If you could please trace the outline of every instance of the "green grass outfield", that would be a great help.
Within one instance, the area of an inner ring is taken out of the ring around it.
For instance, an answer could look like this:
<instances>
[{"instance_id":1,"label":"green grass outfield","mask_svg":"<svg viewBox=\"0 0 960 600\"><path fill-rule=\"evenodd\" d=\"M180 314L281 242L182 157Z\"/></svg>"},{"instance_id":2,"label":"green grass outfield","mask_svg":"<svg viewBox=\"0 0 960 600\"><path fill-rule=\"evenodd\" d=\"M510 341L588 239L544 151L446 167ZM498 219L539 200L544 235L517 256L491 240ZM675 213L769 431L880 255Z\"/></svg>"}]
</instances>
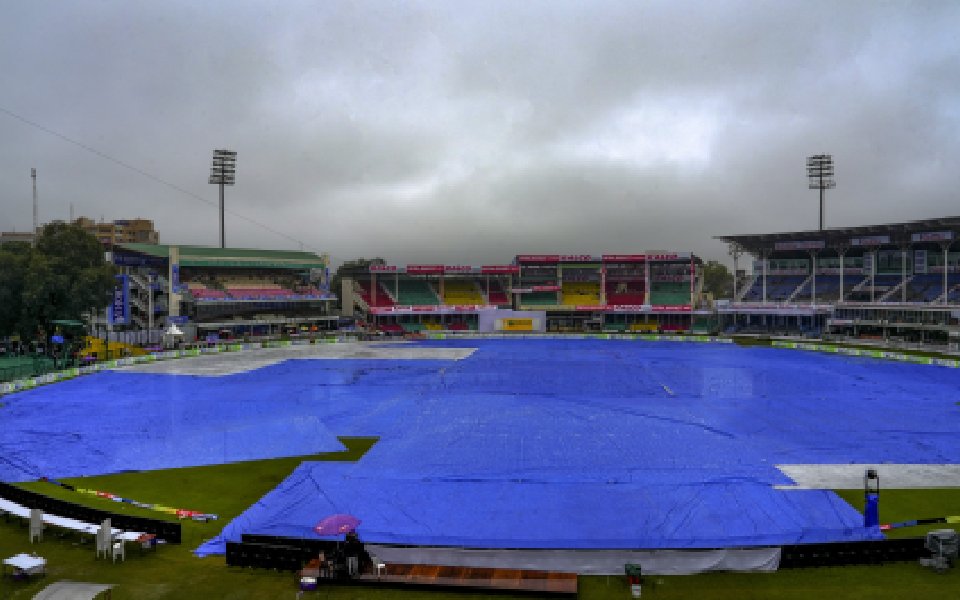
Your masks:
<instances>
[{"instance_id":1,"label":"green grass outfield","mask_svg":"<svg viewBox=\"0 0 960 600\"><path fill-rule=\"evenodd\" d=\"M348 450L312 456L64 480L80 488L99 489L142 501L220 514L220 521L208 523L183 521L183 545L162 545L155 552L128 547L127 561L116 564L96 558L92 542L83 543L75 536L58 537L48 528L43 542L30 545L26 526L17 519L0 520L0 555L6 557L21 552L35 552L48 560L48 577L29 582L13 581L8 577L0 581L0 598L30 598L50 582L61 580L89 581L116 584L113 594L115 600L218 598L243 599L296 598L297 590L293 573L225 567L224 557L195 558L191 552L204 540L218 534L225 524L281 482L302 460L357 460L376 442L376 438L341 438ZM960 598L960 571L953 570L942 576L911 562L880 566L838 567L786 570L771 574L713 573L695 576L646 578L642 598L683 599L830 599ZM960 513L960 490L956 489L881 490L881 519L885 522ZM344 599L450 600L482 597L476 593L418 592L329 586L303 594L303 598ZM70 491L46 482L32 482L22 487L77 503L158 518L160 513ZM581 599L630 598L629 588L623 577L580 577ZM862 503L861 490L842 490L837 492L859 509ZM895 530L895 536L922 535L925 530L944 526Z\"/></svg>"}]
</instances>

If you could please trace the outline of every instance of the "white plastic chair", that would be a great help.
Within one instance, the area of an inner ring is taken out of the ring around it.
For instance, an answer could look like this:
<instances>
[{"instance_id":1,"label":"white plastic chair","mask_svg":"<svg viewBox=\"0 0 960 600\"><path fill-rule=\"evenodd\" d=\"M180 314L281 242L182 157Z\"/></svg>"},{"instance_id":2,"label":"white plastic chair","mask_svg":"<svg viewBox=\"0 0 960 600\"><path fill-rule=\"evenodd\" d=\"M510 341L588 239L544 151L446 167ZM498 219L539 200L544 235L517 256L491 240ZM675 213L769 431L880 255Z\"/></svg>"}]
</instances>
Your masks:
<instances>
[{"instance_id":1,"label":"white plastic chair","mask_svg":"<svg viewBox=\"0 0 960 600\"><path fill-rule=\"evenodd\" d=\"M386 574L386 564L380 560L377 556L373 555L372 554L371 559L372 563L377 575L378 580L382 575Z\"/></svg>"},{"instance_id":2,"label":"white plastic chair","mask_svg":"<svg viewBox=\"0 0 960 600\"><path fill-rule=\"evenodd\" d=\"M96 554L99 559L102 553L104 559L110 555L112 550L111 546L112 542L112 527L110 519L105 519L97 530L96 547Z\"/></svg>"},{"instance_id":3,"label":"white plastic chair","mask_svg":"<svg viewBox=\"0 0 960 600\"><path fill-rule=\"evenodd\" d=\"M43 510L34 508L30 512L29 534L31 543L43 540L43 531L44 527L43 518Z\"/></svg>"},{"instance_id":4,"label":"white plastic chair","mask_svg":"<svg viewBox=\"0 0 960 600\"><path fill-rule=\"evenodd\" d=\"M117 559L119 557L121 561L125 561L125 543L122 541L118 541L113 543L112 548L112 557L114 563Z\"/></svg>"}]
</instances>

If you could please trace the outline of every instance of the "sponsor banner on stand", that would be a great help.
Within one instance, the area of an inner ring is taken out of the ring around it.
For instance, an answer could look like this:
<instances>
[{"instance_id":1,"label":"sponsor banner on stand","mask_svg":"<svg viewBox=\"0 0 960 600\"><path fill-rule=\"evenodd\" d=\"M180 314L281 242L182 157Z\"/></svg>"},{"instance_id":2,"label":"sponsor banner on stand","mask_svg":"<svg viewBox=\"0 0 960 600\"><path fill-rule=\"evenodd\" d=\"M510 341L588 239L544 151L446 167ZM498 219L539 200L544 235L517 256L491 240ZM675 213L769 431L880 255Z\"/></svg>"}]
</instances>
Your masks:
<instances>
[{"instance_id":1,"label":"sponsor banner on stand","mask_svg":"<svg viewBox=\"0 0 960 600\"><path fill-rule=\"evenodd\" d=\"M505 331L534 331L534 319L530 318L507 318L503 319L498 319L496 324L498 330Z\"/></svg>"},{"instance_id":2,"label":"sponsor banner on stand","mask_svg":"<svg viewBox=\"0 0 960 600\"><path fill-rule=\"evenodd\" d=\"M608 312L648 312L652 306L648 305L610 305L606 307Z\"/></svg>"},{"instance_id":3,"label":"sponsor banner on stand","mask_svg":"<svg viewBox=\"0 0 960 600\"><path fill-rule=\"evenodd\" d=\"M601 256L602 262L611 263L630 263L645 262L648 257L644 254L605 254Z\"/></svg>"},{"instance_id":4,"label":"sponsor banner on stand","mask_svg":"<svg viewBox=\"0 0 960 600\"><path fill-rule=\"evenodd\" d=\"M117 283L112 296L111 304L108 311L108 323L118 325L124 325L128 324L130 315L129 300L129 280L127 274L120 274L115 276Z\"/></svg>"},{"instance_id":5,"label":"sponsor banner on stand","mask_svg":"<svg viewBox=\"0 0 960 600\"><path fill-rule=\"evenodd\" d=\"M384 315L385 314L412 314L435 313L469 313L487 310L496 310L499 308L495 305L396 305L388 307L371 307L369 311L372 314Z\"/></svg>"},{"instance_id":6,"label":"sponsor banner on stand","mask_svg":"<svg viewBox=\"0 0 960 600\"><path fill-rule=\"evenodd\" d=\"M369 272L374 273L390 273L397 272L400 270L397 266L391 265L373 264L369 266Z\"/></svg>"},{"instance_id":7,"label":"sponsor banner on stand","mask_svg":"<svg viewBox=\"0 0 960 600\"><path fill-rule=\"evenodd\" d=\"M520 270L519 265L485 265L480 268L481 274L519 274Z\"/></svg>"},{"instance_id":8,"label":"sponsor banner on stand","mask_svg":"<svg viewBox=\"0 0 960 600\"><path fill-rule=\"evenodd\" d=\"M852 246L877 246L890 244L890 237L887 235L877 235L873 236L868 236L853 238L851 238L850 242Z\"/></svg>"},{"instance_id":9,"label":"sponsor banner on stand","mask_svg":"<svg viewBox=\"0 0 960 600\"><path fill-rule=\"evenodd\" d=\"M646 253L645 257L647 261L656 262L681 261L687 261L691 259L691 253L687 252L681 252L677 253Z\"/></svg>"},{"instance_id":10,"label":"sponsor banner on stand","mask_svg":"<svg viewBox=\"0 0 960 600\"><path fill-rule=\"evenodd\" d=\"M919 274L927 274L927 251L924 249L916 249L914 252L914 273Z\"/></svg>"},{"instance_id":11,"label":"sponsor banner on stand","mask_svg":"<svg viewBox=\"0 0 960 600\"><path fill-rule=\"evenodd\" d=\"M548 263L571 262L600 262L600 258L590 255L561 255L556 254L552 255L518 255L515 260L520 263Z\"/></svg>"},{"instance_id":12,"label":"sponsor banner on stand","mask_svg":"<svg viewBox=\"0 0 960 600\"><path fill-rule=\"evenodd\" d=\"M651 308L652 312L692 312L692 305L652 305Z\"/></svg>"},{"instance_id":13,"label":"sponsor banner on stand","mask_svg":"<svg viewBox=\"0 0 960 600\"><path fill-rule=\"evenodd\" d=\"M911 236L911 240L915 242L946 241L952 241L954 238L954 231L937 231L935 232L923 232L913 233Z\"/></svg>"},{"instance_id":14,"label":"sponsor banner on stand","mask_svg":"<svg viewBox=\"0 0 960 600\"><path fill-rule=\"evenodd\" d=\"M809 240L805 241L793 241L775 242L775 250L781 251L798 250L802 250L823 249L826 243L822 240Z\"/></svg>"},{"instance_id":15,"label":"sponsor banner on stand","mask_svg":"<svg viewBox=\"0 0 960 600\"><path fill-rule=\"evenodd\" d=\"M406 269L406 273L411 275L424 274L442 274L444 271L444 265L407 265Z\"/></svg>"},{"instance_id":16,"label":"sponsor banner on stand","mask_svg":"<svg viewBox=\"0 0 960 600\"><path fill-rule=\"evenodd\" d=\"M466 274L475 272L478 270L474 267L465 265L443 265L443 274Z\"/></svg>"}]
</instances>

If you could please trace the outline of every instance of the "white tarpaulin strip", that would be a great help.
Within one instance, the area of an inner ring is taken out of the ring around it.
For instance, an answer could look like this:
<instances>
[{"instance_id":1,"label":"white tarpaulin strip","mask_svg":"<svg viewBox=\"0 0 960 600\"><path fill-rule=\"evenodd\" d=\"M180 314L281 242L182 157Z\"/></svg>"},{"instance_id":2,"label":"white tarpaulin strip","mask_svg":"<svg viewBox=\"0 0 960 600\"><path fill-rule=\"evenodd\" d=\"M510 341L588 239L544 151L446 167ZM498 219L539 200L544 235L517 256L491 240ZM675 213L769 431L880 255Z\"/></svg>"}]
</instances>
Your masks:
<instances>
[{"instance_id":1,"label":"white tarpaulin strip","mask_svg":"<svg viewBox=\"0 0 960 600\"><path fill-rule=\"evenodd\" d=\"M404 547L367 544L366 550L385 563L446 565L456 566L522 569L573 572L583 575L624 575L624 564L640 564L644 574L657 575L687 575L711 571L772 572L778 569L782 549L778 547L738 548L707 550L595 550L503 549L481 549L446 547Z\"/></svg>"}]
</instances>

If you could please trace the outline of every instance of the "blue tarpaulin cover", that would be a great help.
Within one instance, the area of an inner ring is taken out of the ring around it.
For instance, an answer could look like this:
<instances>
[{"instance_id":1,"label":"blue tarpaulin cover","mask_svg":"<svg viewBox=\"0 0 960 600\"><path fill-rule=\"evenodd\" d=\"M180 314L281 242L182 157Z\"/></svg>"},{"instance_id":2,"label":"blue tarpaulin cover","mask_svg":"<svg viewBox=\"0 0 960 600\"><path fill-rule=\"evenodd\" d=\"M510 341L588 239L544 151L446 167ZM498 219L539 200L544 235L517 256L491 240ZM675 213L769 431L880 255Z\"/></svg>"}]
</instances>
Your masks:
<instances>
[{"instance_id":1,"label":"blue tarpaulin cover","mask_svg":"<svg viewBox=\"0 0 960 600\"><path fill-rule=\"evenodd\" d=\"M4 397L0 413L0 479L13 481L301 455L343 448L333 435L380 436L380 441L358 463L308 462L200 549L200 554L224 551L224 541L245 532L313 538L312 527L327 514L348 513L363 521L357 531L368 542L526 548L659 548L720 547L878 538L878 528L864 528L862 516L830 491L775 490L774 485L792 483L774 465L805 463L955 463L960 455L960 410L955 403L960 370L776 349L616 340L507 340L418 341L418 345L477 348L464 360L290 360L251 371L217 377L117 372L101 373Z\"/></svg>"},{"instance_id":2,"label":"blue tarpaulin cover","mask_svg":"<svg viewBox=\"0 0 960 600\"><path fill-rule=\"evenodd\" d=\"M221 537L202 546L198 553L221 552L225 540L238 540L242 532L313 538L310 528L324 513L347 512L363 520L358 530L365 542L507 547L638 548L722 547L880 538L878 528L863 528L863 517L830 491L773 489L772 485L792 483L773 465L781 463L839 463L862 462L948 463L960 456L960 424L955 398L960 372L951 369L772 349L624 341L542 340L471 340L424 343L478 347L478 351L463 361L424 361L398 369L391 362L339 361L308 369L308 384L327 404L326 425L341 435L381 435L381 440L358 464L305 463L282 484L228 526ZM297 373L301 365L285 363L274 372Z\"/></svg>"},{"instance_id":3,"label":"blue tarpaulin cover","mask_svg":"<svg viewBox=\"0 0 960 600\"><path fill-rule=\"evenodd\" d=\"M129 470L147 470L213 464L341 450L343 446L303 399L290 398L283 401L284 385L271 386L260 373L245 373L227 377L205 377L117 372L103 372L4 397L0 415L0 481L16 481L104 474Z\"/></svg>"}]
</instances>

